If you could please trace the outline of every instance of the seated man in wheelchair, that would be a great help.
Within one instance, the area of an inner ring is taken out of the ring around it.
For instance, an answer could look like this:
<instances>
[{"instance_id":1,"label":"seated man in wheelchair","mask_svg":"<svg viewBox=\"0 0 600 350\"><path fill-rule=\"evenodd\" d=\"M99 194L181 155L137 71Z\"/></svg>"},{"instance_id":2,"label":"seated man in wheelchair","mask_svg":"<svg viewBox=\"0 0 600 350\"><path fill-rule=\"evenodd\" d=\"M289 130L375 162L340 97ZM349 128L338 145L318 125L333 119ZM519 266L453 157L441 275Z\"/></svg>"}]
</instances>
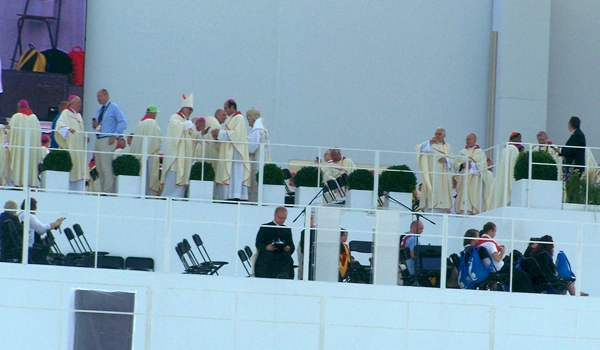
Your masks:
<instances>
[{"instance_id":1,"label":"seated man in wheelchair","mask_svg":"<svg viewBox=\"0 0 600 350\"><path fill-rule=\"evenodd\" d=\"M419 235L424 231L424 223L418 220L414 220L410 226L410 231L401 237L399 256L399 267L401 279L403 285L415 285L415 272L416 274L415 261L416 257L415 252L415 248L419 243Z\"/></svg>"}]
</instances>

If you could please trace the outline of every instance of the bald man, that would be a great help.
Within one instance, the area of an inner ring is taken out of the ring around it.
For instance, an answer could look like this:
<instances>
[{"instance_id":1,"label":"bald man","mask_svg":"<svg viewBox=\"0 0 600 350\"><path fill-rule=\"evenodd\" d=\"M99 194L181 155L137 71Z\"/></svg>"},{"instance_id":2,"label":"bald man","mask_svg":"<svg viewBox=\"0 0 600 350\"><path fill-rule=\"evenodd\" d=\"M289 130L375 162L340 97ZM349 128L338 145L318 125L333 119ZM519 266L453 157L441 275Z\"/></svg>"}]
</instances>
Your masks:
<instances>
[{"instance_id":1,"label":"bald man","mask_svg":"<svg viewBox=\"0 0 600 350\"><path fill-rule=\"evenodd\" d=\"M437 211L438 212L449 213L452 208L452 148L449 144L445 142L446 132L444 128L437 128L433 138L417 146L415 150L423 184L420 195L419 206L419 210Z\"/></svg>"},{"instance_id":2,"label":"bald man","mask_svg":"<svg viewBox=\"0 0 600 350\"><path fill-rule=\"evenodd\" d=\"M483 211L482 194L482 173L487 169L487 163L485 154L477 144L477 135L471 132L466 138L466 143L465 148L461 150L453 162L453 167L457 175L455 175L457 196L455 202L455 210L457 214L469 214L467 215L477 214Z\"/></svg>"}]
</instances>

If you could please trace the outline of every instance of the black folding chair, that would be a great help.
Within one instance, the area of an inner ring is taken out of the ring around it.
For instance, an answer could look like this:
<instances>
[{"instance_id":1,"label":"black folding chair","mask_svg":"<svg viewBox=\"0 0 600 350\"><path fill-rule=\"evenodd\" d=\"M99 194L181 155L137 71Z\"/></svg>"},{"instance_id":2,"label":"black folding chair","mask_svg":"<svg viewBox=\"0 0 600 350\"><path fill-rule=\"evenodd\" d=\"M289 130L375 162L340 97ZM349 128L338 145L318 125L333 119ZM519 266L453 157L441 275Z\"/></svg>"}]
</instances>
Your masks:
<instances>
[{"instance_id":1,"label":"black folding chair","mask_svg":"<svg viewBox=\"0 0 600 350\"><path fill-rule=\"evenodd\" d=\"M237 253L240 260L249 277L251 276L250 272L251 266L250 262L249 257L244 249L240 249Z\"/></svg>"},{"instance_id":2,"label":"black folding chair","mask_svg":"<svg viewBox=\"0 0 600 350\"><path fill-rule=\"evenodd\" d=\"M152 258L142 257L127 257L125 261L125 267L127 270L146 271L154 271L154 261Z\"/></svg>"},{"instance_id":3,"label":"black folding chair","mask_svg":"<svg viewBox=\"0 0 600 350\"><path fill-rule=\"evenodd\" d=\"M288 180L292 179L292 176L290 171L286 168L287 169L282 169L284 176L284 183L286 191L287 194L289 195L294 194L294 191L291 191L289 188L287 181Z\"/></svg>"},{"instance_id":4,"label":"black folding chair","mask_svg":"<svg viewBox=\"0 0 600 350\"><path fill-rule=\"evenodd\" d=\"M93 267L94 262L94 258L91 254L87 254L80 246L76 238L74 233L71 228L68 227L64 229L64 233L68 240L73 252L66 255L64 260L65 264L69 266L88 267ZM72 245L74 241L75 245ZM74 248L77 247L77 249Z\"/></svg>"},{"instance_id":5,"label":"black folding chair","mask_svg":"<svg viewBox=\"0 0 600 350\"><path fill-rule=\"evenodd\" d=\"M348 278L345 282L354 283L366 283L371 284L373 280L372 261L372 255L369 259L369 265L362 265L357 262L352 262L350 265L350 270L347 274ZM359 241L355 240L348 243L350 252L351 256L353 252L369 254L372 254L373 246L373 242L369 241Z\"/></svg>"},{"instance_id":6,"label":"black folding chair","mask_svg":"<svg viewBox=\"0 0 600 350\"><path fill-rule=\"evenodd\" d=\"M214 274L218 275L218 270L229 262L221 261L212 261L206 249L203 244L202 240L198 234L194 234L192 237L202 258L204 262L203 265L210 267L211 270L210 275Z\"/></svg>"},{"instance_id":7,"label":"black folding chair","mask_svg":"<svg viewBox=\"0 0 600 350\"><path fill-rule=\"evenodd\" d=\"M45 243L50 247L50 253L48 254L49 260L50 265L64 265L65 256L60 249L51 230L48 230L46 233Z\"/></svg>"},{"instance_id":8,"label":"black folding chair","mask_svg":"<svg viewBox=\"0 0 600 350\"><path fill-rule=\"evenodd\" d=\"M119 256L106 256L102 255L104 256L98 256L97 264L97 268L112 269L125 269L125 262L123 258Z\"/></svg>"},{"instance_id":9,"label":"black folding chair","mask_svg":"<svg viewBox=\"0 0 600 350\"><path fill-rule=\"evenodd\" d=\"M73 225L73 229L75 232L76 236L80 243L84 253L88 253L92 254L94 253L85 236L82 227L77 223ZM110 253L106 252L97 252L99 256L103 255L107 255ZM84 244L85 241L85 246ZM87 245L87 250L86 248Z\"/></svg>"},{"instance_id":10,"label":"black folding chair","mask_svg":"<svg viewBox=\"0 0 600 350\"><path fill-rule=\"evenodd\" d=\"M191 274L203 274L208 275L211 271L210 267L197 265L192 259L192 253L190 253L190 249L189 242L187 245L183 242L179 242L175 248L176 251L184 267L184 273ZM190 262L187 261L190 259Z\"/></svg>"},{"instance_id":11,"label":"black folding chair","mask_svg":"<svg viewBox=\"0 0 600 350\"><path fill-rule=\"evenodd\" d=\"M245 252L249 259L250 258L254 255L253 254L252 249L248 246L245 246L244 249Z\"/></svg>"}]
</instances>

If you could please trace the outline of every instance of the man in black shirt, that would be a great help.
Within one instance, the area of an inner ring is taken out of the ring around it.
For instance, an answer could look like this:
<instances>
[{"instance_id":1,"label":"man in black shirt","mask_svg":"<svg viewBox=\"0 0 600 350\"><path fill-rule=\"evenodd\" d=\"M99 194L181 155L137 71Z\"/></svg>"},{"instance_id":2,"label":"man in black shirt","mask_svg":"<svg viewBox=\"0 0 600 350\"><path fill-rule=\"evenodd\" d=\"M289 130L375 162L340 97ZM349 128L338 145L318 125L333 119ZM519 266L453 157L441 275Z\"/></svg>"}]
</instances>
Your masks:
<instances>
[{"instance_id":1,"label":"man in black shirt","mask_svg":"<svg viewBox=\"0 0 600 350\"><path fill-rule=\"evenodd\" d=\"M564 157L563 175L566 181L574 171L579 169L580 173L584 173L584 168L572 167L569 165L585 166L585 155L586 153L585 148L579 148L580 147L586 147L586 141L584 133L580 129L580 125L581 123L579 118L573 115L568 122L568 128L571 133L570 137L566 143L565 147L560 149L560 155ZM568 146L577 146L578 148L570 147Z\"/></svg>"},{"instance_id":2,"label":"man in black shirt","mask_svg":"<svg viewBox=\"0 0 600 350\"><path fill-rule=\"evenodd\" d=\"M293 279L294 275L293 260L291 254L293 254L295 247L293 242L291 229L283 225L287 218L287 209L281 206L276 208L273 221L262 225L257 234L256 240L255 244L258 252L258 256L255 265L255 277Z\"/></svg>"}]
</instances>

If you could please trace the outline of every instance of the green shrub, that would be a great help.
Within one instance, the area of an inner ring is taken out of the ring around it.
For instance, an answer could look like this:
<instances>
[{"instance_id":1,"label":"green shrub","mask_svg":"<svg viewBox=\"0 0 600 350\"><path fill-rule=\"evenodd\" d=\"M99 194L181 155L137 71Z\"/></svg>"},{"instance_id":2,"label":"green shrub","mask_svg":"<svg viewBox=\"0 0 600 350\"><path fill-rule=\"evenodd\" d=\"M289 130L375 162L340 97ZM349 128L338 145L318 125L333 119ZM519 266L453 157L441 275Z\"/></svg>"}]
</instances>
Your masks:
<instances>
[{"instance_id":1,"label":"green shrub","mask_svg":"<svg viewBox=\"0 0 600 350\"><path fill-rule=\"evenodd\" d=\"M141 166L138 158L132 155L125 154L120 156L113 160L112 165L113 163L113 172L115 176L123 175L130 176L138 176L140 173Z\"/></svg>"},{"instance_id":2,"label":"green shrub","mask_svg":"<svg viewBox=\"0 0 600 350\"><path fill-rule=\"evenodd\" d=\"M556 163L552 156L546 152L540 151L534 151L532 154L532 179L541 180L557 180L557 170ZM514 168L514 176L515 180L525 179L529 179L529 152L525 152L518 155ZM544 163L542 164L534 164L536 163ZM549 165L542 165L544 164L551 164Z\"/></svg>"},{"instance_id":3,"label":"green shrub","mask_svg":"<svg viewBox=\"0 0 600 350\"><path fill-rule=\"evenodd\" d=\"M263 184L268 185L283 185L285 181L283 171L280 167L275 164L265 164L264 167L263 180ZM258 172L256 175L257 183L258 181Z\"/></svg>"},{"instance_id":4,"label":"green shrub","mask_svg":"<svg viewBox=\"0 0 600 350\"><path fill-rule=\"evenodd\" d=\"M73 165L69 151L63 150L52 150L44 159L42 165L43 171L48 170L54 171L69 172L71 171Z\"/></svg>"},{"instance_id":5,"label":"green shrub","mask_svg":"<svg viewBox=\"0 0 600 350\"><path fill-rule=\"evenodd\" d=\"M319 171L317 167L311 166L306 167L302 167L295 175L293 179L294 185L297 187L320 187L319 178Z\"/></svg>"},{"instance_id":6,"label":"green shrub","mask_svg":"<svg viewBox=\"0 0 600 350\"><path fill-rule=\"evenodd\" d=\"M347 182L349 189L358 190L365 190L372 191L374 184L374 175L369 170L363 169L358 169L349 174Z\"/></svg>"},{"instance_id":7,"label":"green shrub","mask_svg":"<svg viewBox=\"0 0 600 350\"><path fill-rule=\"evenodd\" d=\"M579 170L576 170L569 178L565 183L566 203L585 204L586 200L586 188L588 188L588 184L585 177L581 177ZM590 205L600 205L600 186L596 185L590 185L587 195L588 199L587 203Z\"/></svg>"},{"instance_id":8,"label":"green shrub","mask_svg":"<svg viewBox=\"0 0 600 350\"><path fill-rule=\"evenodd\" d=\"M389 192L398 192L411 193L416 189L417 180L415 175L407 165L394 165L383 171L379 178L379 194L382 195L384 191Z\"/></svg>"},{"instance_id":9,"label":"green shrub","mask_svg":"<svg viewBox=\"0 0 600 350\"><path fill-rule=\"evenodd\" d=\"M203 181L214 181L215 177L215 172L211 164L207 162L196 162L191 169L190 176L190 180ZM202 176L204 170L204 179Z\"/></svg>"}]
</instances>

